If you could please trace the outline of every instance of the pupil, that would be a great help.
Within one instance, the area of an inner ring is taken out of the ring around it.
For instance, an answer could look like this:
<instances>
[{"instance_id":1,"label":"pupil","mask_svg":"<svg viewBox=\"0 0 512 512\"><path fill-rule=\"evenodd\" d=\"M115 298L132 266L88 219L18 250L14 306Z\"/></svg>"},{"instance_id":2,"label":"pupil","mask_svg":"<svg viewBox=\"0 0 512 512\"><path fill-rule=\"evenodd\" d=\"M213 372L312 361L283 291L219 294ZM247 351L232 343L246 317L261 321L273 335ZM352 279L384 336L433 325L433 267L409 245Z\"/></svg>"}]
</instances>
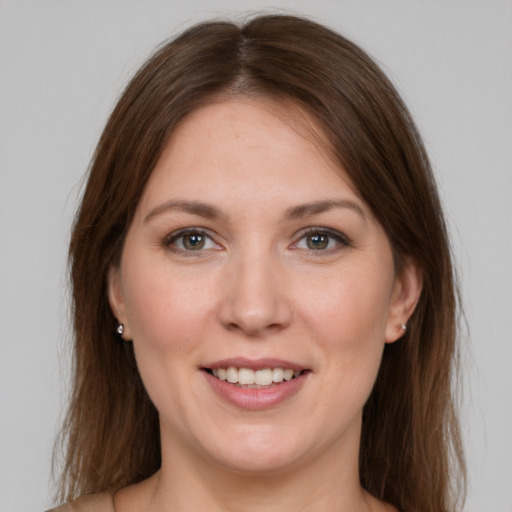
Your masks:
<instances>
[{"instance_id":1,"label":"pupil","mask_svg":"<svg viewBox=\"0 0 512 512\"><path fill-rule=\"evenodd\" d=\"M328 236L321 234L316 234L308 236L307 240L307 244L310 249L318 250L319 249L323 249L327 248L328 244Z\"/></svg>"},{"instance_id":2,"label":"pupil","mask_svg":"<svg viewBox=\"0 0 512 512\"><path fill-rule=\"evenodd\" d=\"M197 250L203 248L204 244L204 239L203 235L198 233L194 233L194 234L185 235L183 241L184 247L188 249L195 250Z\"/></svg>"}]
</instances>

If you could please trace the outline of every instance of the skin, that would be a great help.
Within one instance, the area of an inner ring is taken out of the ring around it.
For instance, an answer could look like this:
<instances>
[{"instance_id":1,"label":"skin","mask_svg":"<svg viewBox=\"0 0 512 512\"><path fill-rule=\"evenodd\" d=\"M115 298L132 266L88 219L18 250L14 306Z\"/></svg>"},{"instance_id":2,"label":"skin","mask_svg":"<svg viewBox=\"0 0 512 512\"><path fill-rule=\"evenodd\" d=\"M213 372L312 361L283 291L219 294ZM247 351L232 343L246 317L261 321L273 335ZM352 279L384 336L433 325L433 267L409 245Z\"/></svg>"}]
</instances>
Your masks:
<instances>
[{"instance_id":1,"label":"skin","mask_svg":"<svg viewBox=\"0 0 512 512\"><path fill-rule=\"evenodd\" d=\"M421 292L421 276L413 262L407 260L399 276L395 273L391 247L384 231L338 165L333 163L311 135L312 120L287 114L281 105L268 100L228 99L205 106L188 116L173 133L144 191L126 238L120 266L110 270L109 297L114 316L125 326L124 339L133 341L138 367L147 390L161 416L162 468L146 482L120 490L115 497L116 512L149 510L337 511L394 510L366 493L359 484L358 459L362 409L375 381L385 343L397 342ZM295 362L310 370L298 393L274 407L249 411L232 405L214 392L201 369L210 362L232 357L278 358ZM343 203L320 211L297 207L326 200ZM219 215L213 218L211 210L176 207L186 201L206 203ZM202 249L190 249L191 230L200 230L204 241Z\"/></svg>"}]
</instances>

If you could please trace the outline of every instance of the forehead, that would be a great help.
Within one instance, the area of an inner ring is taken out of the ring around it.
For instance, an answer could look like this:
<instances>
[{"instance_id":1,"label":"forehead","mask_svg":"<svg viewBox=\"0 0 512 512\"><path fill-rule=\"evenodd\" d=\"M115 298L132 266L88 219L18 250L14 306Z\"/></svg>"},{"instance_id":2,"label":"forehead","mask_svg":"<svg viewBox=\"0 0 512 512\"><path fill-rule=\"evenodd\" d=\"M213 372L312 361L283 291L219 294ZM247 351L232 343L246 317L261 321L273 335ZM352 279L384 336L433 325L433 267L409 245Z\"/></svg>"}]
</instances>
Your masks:
<instances>
[{"instance_id":1,"label":"forehead","mask_svg":"<svg viewBox=\"0 0 512 512\"><path fill-rule=\"evenodd\" d=\"M213 102L198 109L182 120L171 136L150 178L141 202L152 202L164 195L186 195L195 194L215 198L216 193L224 196L236 188L236 194L244 192L254 198L260 194L268 200L279 191L282 195L284 183L290 193L295 193L299 202L301 193L318 191L325 194L334 189L340 192L346 189L353 195L357 194L340 164L335 163L326 138L312 118L300 108L290 102L262 99L233 98Z\"/></svg>"}]
</instances>

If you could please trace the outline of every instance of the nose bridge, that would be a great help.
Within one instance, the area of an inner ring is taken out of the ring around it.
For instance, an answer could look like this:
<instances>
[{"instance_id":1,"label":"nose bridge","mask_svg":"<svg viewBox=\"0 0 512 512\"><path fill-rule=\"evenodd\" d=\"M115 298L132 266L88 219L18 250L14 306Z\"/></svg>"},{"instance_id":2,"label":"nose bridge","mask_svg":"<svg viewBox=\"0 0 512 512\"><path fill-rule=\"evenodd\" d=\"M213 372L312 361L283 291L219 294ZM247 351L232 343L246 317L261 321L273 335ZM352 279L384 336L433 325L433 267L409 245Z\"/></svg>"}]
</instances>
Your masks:
<instances>
[{"instance_id":1,"label":"nose bridge","mask_svg":"<svg viewBox=\"0 0 512 512\"><path fill-rule=\"evenodd\" d=\"M252 336L256 336L268 331L278 330L288 325L291 315L291 309L286 298L284 277L277 254L263 244L253 239L253 243L247 245L234 252L226 266L224 280L222 303L220 310L221 322L230 329L239 329Z\"/></svg>"}]
</instances>

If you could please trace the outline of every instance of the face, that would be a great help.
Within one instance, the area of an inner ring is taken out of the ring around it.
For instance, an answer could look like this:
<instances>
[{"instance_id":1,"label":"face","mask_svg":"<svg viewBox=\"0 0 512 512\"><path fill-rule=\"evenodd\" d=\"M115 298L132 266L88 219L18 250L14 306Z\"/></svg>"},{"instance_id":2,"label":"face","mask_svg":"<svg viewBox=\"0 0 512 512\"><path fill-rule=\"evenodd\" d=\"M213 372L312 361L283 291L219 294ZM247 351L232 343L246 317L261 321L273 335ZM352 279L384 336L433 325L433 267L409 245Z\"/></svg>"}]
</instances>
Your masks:
<instances>
[{"instance_id":1,"label":"face","mask_svg":"<svg viewBox=\"0 0 512 512\"><path fill-rule=\"evenodd\" d=\"M125 326L124 339L132 339L141 377L160 415L163 457L168 449L176 457L192 457L241 472L280 471L323 460L330 453L348 454L357 459L362 409L375 381L385 343L397 340L417 299L418 285L414 268L395 276L391 247L385 233L351 185L344 171L330 161L299 120L285 116L276 103L251 100L229 100L204 107L187 117L172 136L150 178L128 232L119 268L111 269L108 297L115 315Z\"/></svg>"}]
</instances>

